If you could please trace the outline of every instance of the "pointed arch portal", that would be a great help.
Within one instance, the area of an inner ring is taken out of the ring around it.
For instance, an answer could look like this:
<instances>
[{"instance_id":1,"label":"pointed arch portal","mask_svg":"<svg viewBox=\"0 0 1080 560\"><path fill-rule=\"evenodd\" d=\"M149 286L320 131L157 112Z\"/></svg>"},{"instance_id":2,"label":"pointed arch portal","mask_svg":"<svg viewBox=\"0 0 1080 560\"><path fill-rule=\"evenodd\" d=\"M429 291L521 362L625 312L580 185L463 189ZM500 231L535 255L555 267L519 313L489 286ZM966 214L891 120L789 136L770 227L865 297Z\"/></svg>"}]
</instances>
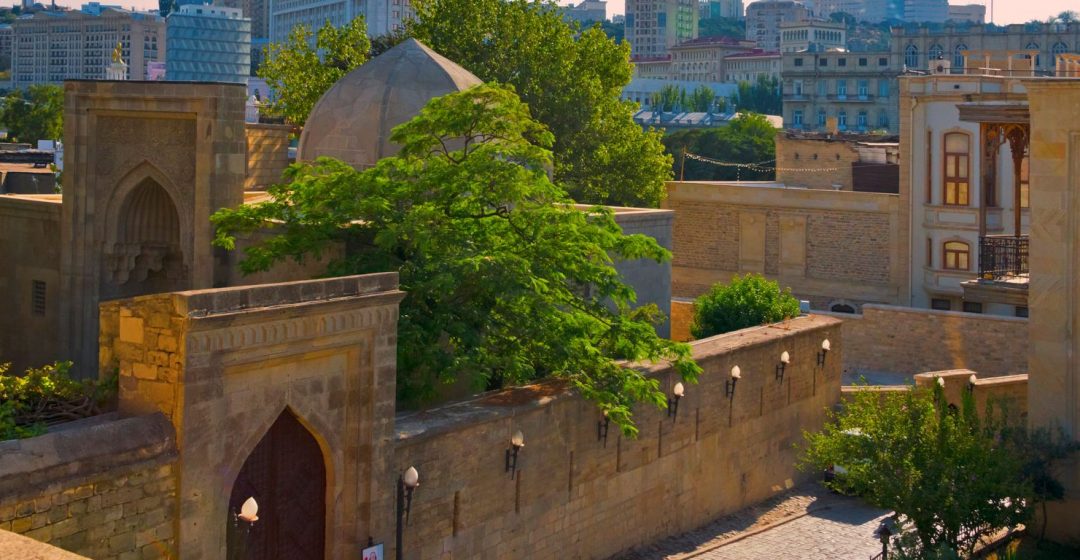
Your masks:
<instances>
[{"instance_id":1,"label":"pointed arch portal","mask_svg":"<svg viewBox=\"0 0 1080 560\"><path fill-rule=\"evenodd\" d=\"M240 560L321 560L325 557L326 473L322 452L317 441L289 409L282 412L245 461L232 488L229 503L228 559ZM234 516L248 497L254 497L258 504L258 521L248 527L234 527Z\"/></svg>"}]
</instances>

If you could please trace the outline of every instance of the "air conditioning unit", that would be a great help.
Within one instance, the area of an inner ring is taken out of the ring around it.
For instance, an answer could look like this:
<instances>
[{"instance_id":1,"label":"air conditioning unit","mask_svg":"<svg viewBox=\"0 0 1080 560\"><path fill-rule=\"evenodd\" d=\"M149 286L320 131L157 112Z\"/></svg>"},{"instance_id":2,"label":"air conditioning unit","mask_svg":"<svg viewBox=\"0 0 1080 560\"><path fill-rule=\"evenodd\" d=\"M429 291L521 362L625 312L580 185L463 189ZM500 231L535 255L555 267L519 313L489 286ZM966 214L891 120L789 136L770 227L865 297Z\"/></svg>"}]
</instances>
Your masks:
<instances>
[{"instance_id":1,"label":"air conditioning unit","mask_svg":"<svg viewBox=\"0 0 1080 560\"><path fill-rule=\"evenodd\" d=\"M951 61L941 58L937 60L932 60L930 66L932 76L933 75L946 75L951 74Z\"/></svg>"}]
</instances>

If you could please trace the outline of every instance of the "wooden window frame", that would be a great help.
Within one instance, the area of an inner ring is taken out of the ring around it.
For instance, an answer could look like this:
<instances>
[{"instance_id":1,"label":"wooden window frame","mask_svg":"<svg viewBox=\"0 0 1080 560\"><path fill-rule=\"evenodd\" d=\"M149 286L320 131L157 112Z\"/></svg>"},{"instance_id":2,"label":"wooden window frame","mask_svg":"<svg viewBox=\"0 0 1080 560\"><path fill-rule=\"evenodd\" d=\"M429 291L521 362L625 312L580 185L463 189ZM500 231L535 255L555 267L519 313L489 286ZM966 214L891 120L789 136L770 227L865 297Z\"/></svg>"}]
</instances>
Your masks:
<instances>
[{"instance_id":1,"label":"wooden window frame","mask_svg":"<svg viewBox=\"0 0 1080 560\"><path fill-rule=\"evenodd\" d=\"M965 132L954 132L943 133L942 139L941 152L943 156L942 163L942 187L943 193L942 204L950 206L970 206L971 198L971 158L972 136ZM948 138L954 135L961 136L966 139L968 148L966 152L948 152ZM949 170L949 157L966 158L966 174L963 178L958 175L960 168L958 164L955 169ZM951 193L949 187L950 182L956 184L956 193ZM962 190L958 187L962 184L966 187ZM951 176L951 172L957 174Z\"/></svg>"},{"instance_id":2,"label":"wooden window frame","mask_svg":"<svg viewBox=\"0 0 1080 560\"><path fill-rule=\"evenodd\" d=\"M969 271L971 263L971 245L964 241L953 240L943 242L942 261L942 269L953 271ZM966 248L963 250L949 248L950 244L957 244L962 245ZM950 267L950 257L954 257L954 265ZM963 260L963 266L961 266L961 257Z\"/></svg>"},{"instance_id":3,"label":"wooden window frame","mask_svg":"<svg viewBox=\"0 0 1080 560\"><path fill-rule=\"evenodd\" d=\"M1026 153L1021 163L1021 169L1019 174L1020 180L1020 200L1016 203L1020 209L1026 209L1030 208L1030 156Z\"/></svg>"}]
</instances>

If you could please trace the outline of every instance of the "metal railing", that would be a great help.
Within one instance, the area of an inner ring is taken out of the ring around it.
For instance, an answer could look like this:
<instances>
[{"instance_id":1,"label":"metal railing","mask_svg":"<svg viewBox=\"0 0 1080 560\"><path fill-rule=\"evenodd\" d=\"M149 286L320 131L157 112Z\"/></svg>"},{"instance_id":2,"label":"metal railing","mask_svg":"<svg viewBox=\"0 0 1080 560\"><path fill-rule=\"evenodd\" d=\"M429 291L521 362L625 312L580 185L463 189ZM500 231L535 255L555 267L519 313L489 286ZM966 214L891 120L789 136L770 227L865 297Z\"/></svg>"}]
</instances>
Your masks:
<instances>
[{"instance_id":1,"label":"metal railing","mask_svg":"<svg viewBox=\"0 0 1080 560\"><path fill-rule=\"evenodd\" d=\"M1029 236L1007 236L989 236L980 238L979 257L979 278L990 280L1011 276L1020 276L1028 274Z\"/></svg>"}]
</instances>

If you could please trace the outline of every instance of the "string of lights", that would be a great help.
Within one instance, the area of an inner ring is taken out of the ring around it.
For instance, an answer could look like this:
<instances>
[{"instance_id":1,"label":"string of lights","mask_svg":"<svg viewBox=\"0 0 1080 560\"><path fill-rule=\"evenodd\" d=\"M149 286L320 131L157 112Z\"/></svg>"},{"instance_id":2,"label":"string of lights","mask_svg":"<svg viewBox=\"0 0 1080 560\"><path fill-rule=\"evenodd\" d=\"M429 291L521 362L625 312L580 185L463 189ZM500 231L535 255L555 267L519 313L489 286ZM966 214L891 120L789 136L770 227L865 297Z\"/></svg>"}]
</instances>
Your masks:
<instances>
[{"instance_id":1,"label":"string of lights","mask_svg":"<svg viewBox=\"0 0 1080 560\"><path fill-rule=\"evenodd\" d=\"M754 171L764 173L778 171L796 173L810 173L835 172L844 170L845 168L834 167L830 168L785 168L763 165L759 163L743 163L725 162L687 152L683 155L689 159L723 167L729 167Z\"/></svg>"}]
</instances>

